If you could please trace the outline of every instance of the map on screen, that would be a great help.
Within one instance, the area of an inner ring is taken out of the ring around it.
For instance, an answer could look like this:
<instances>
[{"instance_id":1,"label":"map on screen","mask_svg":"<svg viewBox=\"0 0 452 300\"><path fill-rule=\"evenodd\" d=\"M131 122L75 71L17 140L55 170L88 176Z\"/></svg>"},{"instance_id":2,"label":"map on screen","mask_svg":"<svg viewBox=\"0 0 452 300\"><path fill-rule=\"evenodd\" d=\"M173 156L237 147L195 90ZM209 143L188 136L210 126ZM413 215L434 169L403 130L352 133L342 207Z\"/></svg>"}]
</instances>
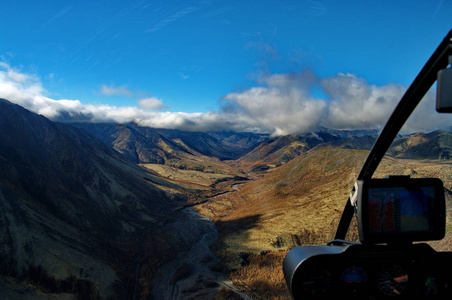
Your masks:
<instances>
[{"instance_id":1,"label":"map on screen","mask_svg":"<svg viewBox=\"0 0 452 300\"><path fill-rule=\"evenodd\" d=\"M383 188L369 188L368 195L369 223L369 231L375 233L405 233L430 231L430 204L435 196L435 191L434 187L423 187L415 189L408 189L404 187L387 187Z\"/></svg>"}]
</instances>

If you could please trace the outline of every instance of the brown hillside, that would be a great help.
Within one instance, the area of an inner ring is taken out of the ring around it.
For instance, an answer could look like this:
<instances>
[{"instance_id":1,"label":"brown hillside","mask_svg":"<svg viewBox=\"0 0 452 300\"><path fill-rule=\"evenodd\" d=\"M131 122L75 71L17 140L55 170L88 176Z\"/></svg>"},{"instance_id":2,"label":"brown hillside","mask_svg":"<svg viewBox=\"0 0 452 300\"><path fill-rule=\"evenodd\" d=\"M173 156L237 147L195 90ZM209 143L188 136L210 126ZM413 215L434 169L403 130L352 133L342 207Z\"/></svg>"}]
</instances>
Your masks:
<instances>
[{"instance_id":1,"label":"brown hillside","mask_svg":"<svg viewBox=\"0 0 452 300\"><path fill-rule=\"evenodd\" d=\"M302 238L293 235L301 235L305 231L316 232L322 242L332 238L335 226L339 218L348 194L354 182L360 167L367 155L366 151L349 150L330 148L322 148L302 155L281 167L275 169L261 178L245 184L237 186L237 191L217 197L200 208L203 213L209 213L214 216L220 229L225 235L223 240L229 249L235 252L256 252L271 250L286 249L293 246L297 239Z\"/></svg>"},{"instance_id":2,"label":"brown hillside","mask_svg":"<svg viewBox=\"0 0 452 300\"><path fill-rule=\"evenodd\" d=\"M312 150L255 180L239 185L234 186L235 190L213 198L198 208L203 213L213 216L223 236L223 242L227 249L233 252L257 252L290 248L298 244L313 243L323 243L332 239L338 222L349 193L367 155L368 151L355 150L326 147ZM434 176L444 179L446 188L450 188L450 175L451 165L413 161L398 160L391 158L384 158L374 177L383 177L389 175Z\"/></svg>"}]
</instances>

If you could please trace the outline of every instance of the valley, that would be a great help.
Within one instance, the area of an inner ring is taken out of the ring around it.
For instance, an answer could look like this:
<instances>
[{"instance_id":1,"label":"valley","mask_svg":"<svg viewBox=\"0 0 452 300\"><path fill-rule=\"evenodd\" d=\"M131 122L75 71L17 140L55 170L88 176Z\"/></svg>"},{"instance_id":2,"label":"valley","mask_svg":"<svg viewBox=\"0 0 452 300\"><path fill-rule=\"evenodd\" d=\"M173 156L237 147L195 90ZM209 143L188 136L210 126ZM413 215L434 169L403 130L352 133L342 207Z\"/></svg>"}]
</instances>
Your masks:
<instances>
[{"instance_id":1,"label":"valley","mask_svg":"<svg viewBox=\"0 0 452 300\"><path fill-rule=\"evenodd\" d=\"M357 132L327 130L280 137L248 133L222 132L195 133L139 127L135 124L69 124L55 123L4 100L0 100L0 168L0 241L0 298L12 299L162 299L290 299L281 270L282 260L289 249L299 245L324 244L332 239L347 197L376 137L374 132L361 131ZM445 240L431 243L437 250L451 250L452 191L452 134L445 132L432 132L427 134L418 133L401 137L394 143L374 176L405 175L416 177L437 177L443 180L446 190L448 209L448 231ZM348 239L357 240L356 228L351 228Z\"/></svg>"}]
</instances>

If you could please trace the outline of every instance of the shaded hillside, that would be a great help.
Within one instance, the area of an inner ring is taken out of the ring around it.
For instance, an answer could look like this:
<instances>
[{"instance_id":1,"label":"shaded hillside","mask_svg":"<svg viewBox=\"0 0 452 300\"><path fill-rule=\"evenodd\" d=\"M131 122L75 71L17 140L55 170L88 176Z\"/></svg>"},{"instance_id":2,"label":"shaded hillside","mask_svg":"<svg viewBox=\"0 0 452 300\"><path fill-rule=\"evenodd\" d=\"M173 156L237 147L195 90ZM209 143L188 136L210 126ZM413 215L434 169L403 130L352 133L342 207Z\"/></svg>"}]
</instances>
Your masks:
<instances>
[{"instance_id":1,"label":"shaded hillside","mask_svg":"<svg viewBox=\"0 0 452 300\"><path fill-rule=\"evenodd\" d=\"M143 230L151 228L164 219L175 205L175 195L169 195L150 183L168 185L127 160L108 146L82 130L68 125L54 123L5 100L0 100L0 232L0 275L29 284L28 292L33 287L38 291L47 293L66 292L89 298L113 296L123 298L132 297L137 265L137 252L142 252L143 257L147 257L147 273L166 259L158 248L168 244L162 239L148 250L138 248L143 239L151 241L151 237L143 235ZM0 288L0 295L10 292ZM164 255L172 255L170 250Z\"/></svg>"}]
</instances>

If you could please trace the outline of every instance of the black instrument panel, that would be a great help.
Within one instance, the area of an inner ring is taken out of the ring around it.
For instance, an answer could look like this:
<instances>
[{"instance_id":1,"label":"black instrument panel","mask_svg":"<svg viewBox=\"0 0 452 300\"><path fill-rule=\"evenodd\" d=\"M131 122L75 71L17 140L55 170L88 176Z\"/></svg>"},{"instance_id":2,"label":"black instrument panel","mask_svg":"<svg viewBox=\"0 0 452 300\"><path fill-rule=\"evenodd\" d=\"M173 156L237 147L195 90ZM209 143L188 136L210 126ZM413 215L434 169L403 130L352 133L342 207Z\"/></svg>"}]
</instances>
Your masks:
<instances>
[{"instance_id":1,"label":"black instrument panel","mask_svg":"<svg viewBox=\"0 0 452 300\"><path fill-rule=\"evenodd\" d=\"M343 296L354 299L452 299L452 253L437 252L424 243L402 247L393 247L386 245L365 246L361 245L335 246L303 246L292 249L287 256L287 260L293 262L286 265L294 265L293 260L299 260L295 268L285 266L284 272L289 274L285 274L294 299L330 299L334 297ZM315 247L316 254L312 256L312 249L308 247Z\"/></svg>"}]
</instances>

